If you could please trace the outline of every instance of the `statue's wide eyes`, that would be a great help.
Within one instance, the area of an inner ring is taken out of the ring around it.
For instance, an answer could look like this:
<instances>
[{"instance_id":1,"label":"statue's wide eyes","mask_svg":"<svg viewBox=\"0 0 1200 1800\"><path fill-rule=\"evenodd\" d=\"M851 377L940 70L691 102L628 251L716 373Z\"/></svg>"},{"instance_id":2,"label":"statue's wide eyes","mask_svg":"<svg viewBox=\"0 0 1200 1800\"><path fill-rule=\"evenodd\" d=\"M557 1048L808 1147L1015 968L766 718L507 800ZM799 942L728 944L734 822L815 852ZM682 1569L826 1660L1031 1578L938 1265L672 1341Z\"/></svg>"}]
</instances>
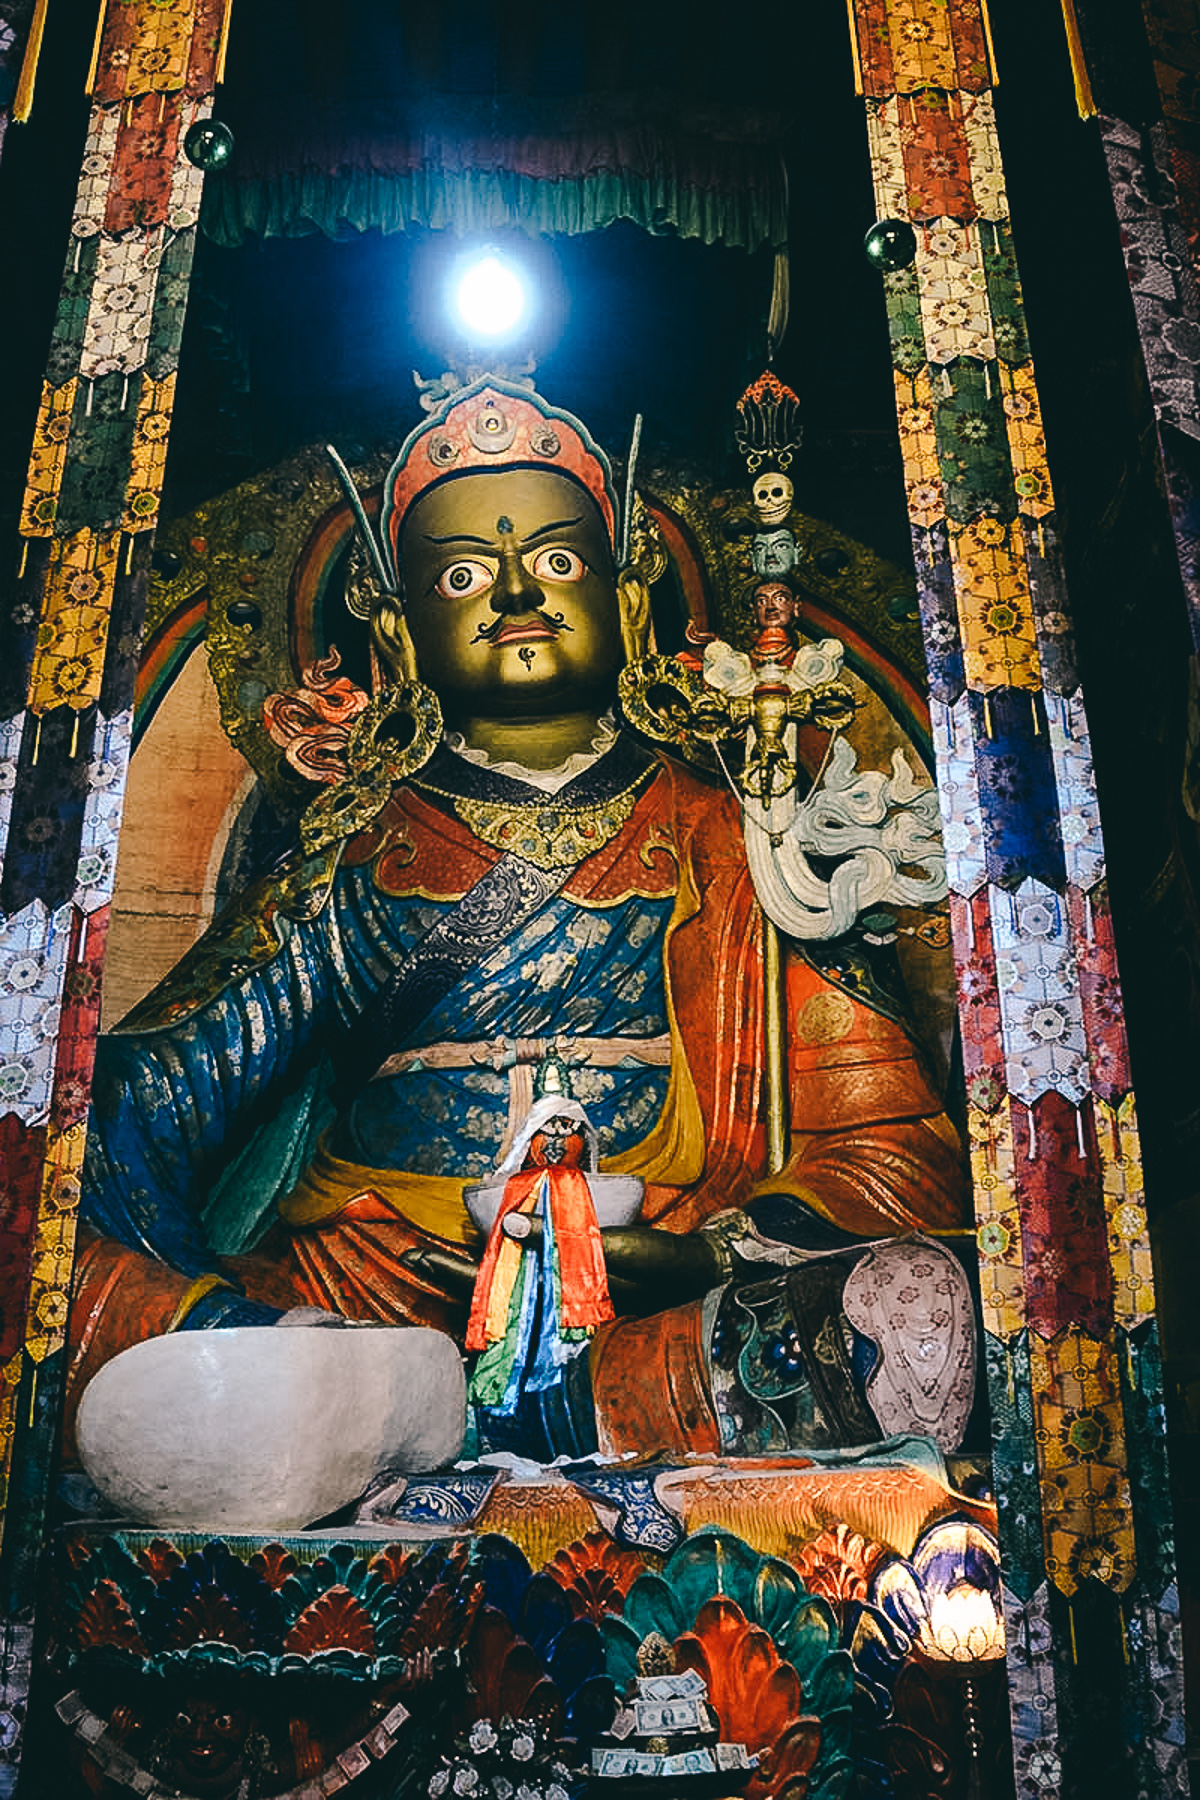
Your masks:
<instances>
[{"instance_id":1,"label":"statue's wide eyes","mask_svg":"<svg viewBox=\"0 0 1200 1800\"><path fill-rule=\"evenodd\" d=\"M580 580L586 572L586 565L578 554L566 547L552 545L540 549L525 558L527 568L536 579L554 582L574 582Z\"/></svg>"},{"instance_id":2,"label":"statue's wide eyes","mask_svg":"<svg viewBox=\"0 0 1200 1800\"><path fill-rule=\"evenodd\" d=\"M436 592L445 599L470 597L489 587L495 579L497 566L475 560L463 560L454 563L444 570L436 584Z\"/></svg>"}]
</instances>

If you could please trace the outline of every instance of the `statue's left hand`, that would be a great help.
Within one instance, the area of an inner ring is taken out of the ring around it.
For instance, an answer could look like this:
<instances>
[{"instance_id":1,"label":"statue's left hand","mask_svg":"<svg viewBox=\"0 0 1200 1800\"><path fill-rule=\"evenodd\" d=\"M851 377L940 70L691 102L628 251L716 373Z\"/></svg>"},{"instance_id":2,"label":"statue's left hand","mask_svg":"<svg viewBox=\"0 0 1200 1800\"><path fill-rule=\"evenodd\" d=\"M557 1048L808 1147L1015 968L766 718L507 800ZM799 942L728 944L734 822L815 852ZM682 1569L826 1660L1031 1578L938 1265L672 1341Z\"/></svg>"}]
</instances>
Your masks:
<instances>
[{"instance_id":1,"label":"statue's left hand","mask_svg":"<svg viewBox=\"0 0 1200 1800\"><path fill-rule=\"evenodd\" d=\"M679 1233L642 1226L603 1229L601 1233L607 1270L613 1283L639 1312L658 1312L704 1294L724 1280L717 1250L702 1233Z\"/></svg>"}]
</instances>

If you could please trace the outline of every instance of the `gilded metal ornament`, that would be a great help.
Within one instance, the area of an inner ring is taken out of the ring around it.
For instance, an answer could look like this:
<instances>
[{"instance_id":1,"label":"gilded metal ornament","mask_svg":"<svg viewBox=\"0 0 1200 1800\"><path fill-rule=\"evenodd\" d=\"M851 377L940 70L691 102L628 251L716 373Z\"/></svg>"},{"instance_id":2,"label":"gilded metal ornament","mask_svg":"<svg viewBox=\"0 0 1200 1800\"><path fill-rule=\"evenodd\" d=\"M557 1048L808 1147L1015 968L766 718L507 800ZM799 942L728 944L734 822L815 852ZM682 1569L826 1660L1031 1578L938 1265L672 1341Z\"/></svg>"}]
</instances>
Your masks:
<instances>
[{"instance_id":1,"label":"gilded metal ornament","mask_svg":"<svg viewBox=\"0 0 1200 1800\"><path fill-rule=\"evenodd\" d=\"M349 551L345 583L346 605L353 617L364 621L369 620L383 590L377 576L371 566L368 553L357 536Z\"/></svg>"},{"instance_id":2,"label":"gilded metal ornament","mask_svg":"<svg viewBox=\"0 0 1200 1800\"><path fill-rule=\"evenodd\" d=\"M628 522L628 555L625 567L635 570L649 588L667 572L669 559L660 529L648 511L640 493L634 491Z\"/></svg>"},{"instance_id":3,"label":"gilded metal ornament","mask_svg":"<svg viewBox=\"0 0 1200 1800\"><path fill-rule=\"evenodd\" d=\"M360 715L349 738L346 779L324 790L305 812L301 824L301 840L306 851L313 853L368 826L384 807L395 784L413 775L427 762L442 739L443 717L436 694L422 682L410 682L377 696Z\"/></svg>"},{"instance_id":4,"label":"gilded metal ornament","mask_svg":"<svg viewBox=\"0 0 1200 1800\"><path fill-rule=\"evenodd\" d=\"M712 641L702 674L690 669L676 658L652 655L626 667L620 679L620 700L630 726L689 760L711 768L725 745L740 759L739 784L745 794L765 804L792 791L798 771L786 737L790 726L808 723L835 734L850 725L859 702L847 683L831 678L800 686L783 663L741 654L719 640Z\"/></svg>"},{"instance_id":5,"label":"gilded metal ornament","mask_svg":"<svg viewBox=\"0 0 1200 1800\"><path fill-rule=\"evenodd\" d=\"M620 705L631 728L676 752L686 760L712 771L717 765L713 744L728 734L729 720L720 697L707 687L701 675L673 656L652 655L626 666L619 679Z\"/></svg>"}]
</instances>

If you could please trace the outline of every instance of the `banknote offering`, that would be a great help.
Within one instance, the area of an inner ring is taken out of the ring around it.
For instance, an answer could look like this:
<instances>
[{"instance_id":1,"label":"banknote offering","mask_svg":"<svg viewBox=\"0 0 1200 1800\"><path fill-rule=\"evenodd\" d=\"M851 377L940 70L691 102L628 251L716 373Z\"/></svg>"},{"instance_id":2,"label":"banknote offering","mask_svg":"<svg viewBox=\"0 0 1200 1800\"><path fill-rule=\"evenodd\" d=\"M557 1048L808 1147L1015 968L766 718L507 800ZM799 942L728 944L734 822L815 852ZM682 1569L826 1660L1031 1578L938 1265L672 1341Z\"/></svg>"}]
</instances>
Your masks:
<instances>
[{"instance_id":1,"label":"banknote offering","mask_svg":"<svg viewBox=\"0 0 1200 1800\"><path fill-rule=\"evenodd\" d=\"M684 1776L717 1773L717 1765L710 1750L701 1747L683 1752L664 1756L662 1763L662 1776Z\"/></svg>"},{"instance_id":2,"label":"banknote offering","mask_svg":"<svg viewBox=\"0 0 1200 1800\"><path fill-rule=\"evenodd\" d=\"M622 1778L632 1776L657 1776L662 1773L664 1756L624 1749L604 1748L593 1751L593 1774L602 1778Z\"/></svg>"},{"instance_id":3,"label":"banknote offering","mask_svg":"<svg viewBox=\"0 0 1200 1800\"><path fill-rule=\"evenodd\" d=\"M698 1696L682 1699L649 1702L640 1698L635 1704L639 1735L651 1735L705 1729L709 1723L702 1701Z\"/></svg>"},{"instance_id":4,"label":"banknote offering","mask_svg":"<svg viewBox=\"0 0 1200 1800\"><path fill-rule=\"evenodd\" d=\"M708 1685L694 1669L678 1673L639 1677L619 1707L609 1731L591 1752L592 1779L616 1782L640 1782L646 1778L664 1777L668 1795L676 1791L669 1784L699 1780L707 1787L706 1778L728 1775L730 1790L745 1788L747 1775L758 1766L758 1756L749 1756L743 1744L710 1742L717 1734L717 1718L708 1700Z\"/></svg>"},{"instance_id":5,"label":"banknote offering","mask_svg":"<svg viewBox=\"0 0 1200 1800\"><path fill-rule=\"evenodd\" d=\"M715 1747L716 1764L720 1771L739 1771L757 1767L758 1757L747 1752L746 1747L739 1743L718 1743Z\"/></svg>"},{"instance_id":6,"label":"banknote offering","mask_svg":"<svg viewBox=\"0 0 1200 1800\"><path fill-rule=\"evenodd\" d=\"M639 1694L642 1699L664 1702L701 1696L705 1691L705 1684L702 1677L693 1669L674 1674L640 1678L638 1685Z\"/></svg>"}]
</instances>

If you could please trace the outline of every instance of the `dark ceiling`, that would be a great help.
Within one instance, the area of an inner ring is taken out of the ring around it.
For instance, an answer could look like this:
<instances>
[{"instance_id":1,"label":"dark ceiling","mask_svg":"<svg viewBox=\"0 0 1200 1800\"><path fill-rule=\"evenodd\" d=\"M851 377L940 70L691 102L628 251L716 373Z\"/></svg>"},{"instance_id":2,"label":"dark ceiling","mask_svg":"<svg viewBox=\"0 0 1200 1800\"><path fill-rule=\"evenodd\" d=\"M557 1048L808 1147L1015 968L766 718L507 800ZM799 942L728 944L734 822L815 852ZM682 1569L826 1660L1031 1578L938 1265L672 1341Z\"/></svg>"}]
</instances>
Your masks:
<instances>
[{"instance_id":1,"label":"dark ceiling","mask_svg":"<svg viewBox=\"0 0 1200 1800\"><path fill-rule=\"evenodd\" d=\"M336 9L316 0L235 0L227 81L217 105L246 153L282 125L294 134L362 117L414 117L432 101L506 130L581 104L638 106L777 142L790 179L791 324L776 367L801 395L807 439L796 475L802 504L904 561L908 546L882 291L860 248L873 212L862 103L854 94L844 0L710 12L678 0L656 6L461 0L452 8L363 0ZM443 368L448 346L439 311L443 267L457 243L442 232L369 233L334 241L319 235L221 249L201 237L182 361L166 503L168 517L311 439L334 436L351 449L403 431L417 417L410 372ZM671 238L621 224L580 236L520 243L547 295L536 346L541 390L581 413L614 450L623 447L635 411L644 412L648 454L696 462L732 477L732 403L763 363L773 256ZM1002 82L996 99L1051 444L1080 430L1070 370L1111 352L1127 302L1094 129L1075 118L1058 10L1027 0L995 0L993 12ZM6 401L0 421L0 523L14 520L52 317L86 117L83 81L94 25L94 0L58 0L50 20L32 124L11 129L0 179L0 233L9 279L0 292L0 353Z\"/></svg>"}]
</instances>

